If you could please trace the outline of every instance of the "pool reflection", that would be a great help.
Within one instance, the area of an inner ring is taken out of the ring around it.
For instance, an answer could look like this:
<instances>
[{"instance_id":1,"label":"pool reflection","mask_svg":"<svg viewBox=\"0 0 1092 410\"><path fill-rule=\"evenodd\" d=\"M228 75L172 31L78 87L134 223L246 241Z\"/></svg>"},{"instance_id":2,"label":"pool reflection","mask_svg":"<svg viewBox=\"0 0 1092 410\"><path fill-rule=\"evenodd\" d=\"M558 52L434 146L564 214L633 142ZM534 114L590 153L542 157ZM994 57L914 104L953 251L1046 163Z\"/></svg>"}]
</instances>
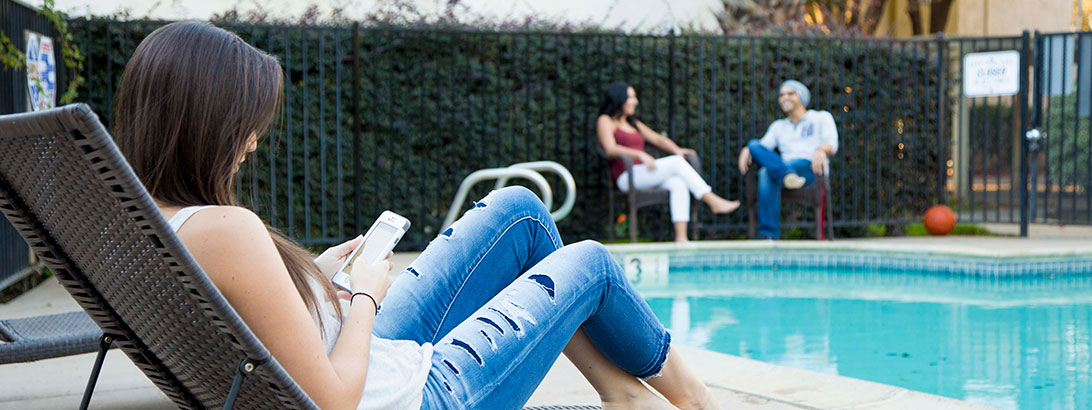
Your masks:
<instances>
[{"instance_id":1,"label":"pool reflection","mask_svg":"<svg viewBox=\"0 0 1092 410\"><path fill-rule=\"evenodd\" d=\"M873 381L1006 409L1082 409L1092 407L1092 337L1092 304L1076 301L1052 303L1011 304L960 303L956 300L915 302L904 293L894 301L874 296L867 298L777 297L776 289L760 296L742 295L702 296L683 291L671 297L662 291L648 301L679 343L768 362ZM1038 294L1039 301L1049 300L1049 295ZM801 295L799 287L789 294Z\"/></svg>"}]
</instances>

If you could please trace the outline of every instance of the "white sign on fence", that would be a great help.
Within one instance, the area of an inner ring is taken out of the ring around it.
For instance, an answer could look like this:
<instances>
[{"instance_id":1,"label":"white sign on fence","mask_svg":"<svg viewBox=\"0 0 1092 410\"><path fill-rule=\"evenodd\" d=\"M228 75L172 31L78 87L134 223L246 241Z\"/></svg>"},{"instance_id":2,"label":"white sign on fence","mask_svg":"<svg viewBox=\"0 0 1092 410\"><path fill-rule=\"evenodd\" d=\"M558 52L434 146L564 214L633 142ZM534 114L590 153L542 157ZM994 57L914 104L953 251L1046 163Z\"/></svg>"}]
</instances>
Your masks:
<instances>
[{"instance_id":1,"label":"white sign on fence","mask_svg":"<svg viewBox=\"0 0 1092 410\"><path fill-rule=\"evenodd\" d=\"M966 54L963 59L963 96L970 97L1004 96L1017 94L1020 89L1020 55L1018 51L1012 50Z\"/></svg>"},{"instance_id":2,"label":"white sign on fence","mask_svg":"<svg viewBox=\"0 0 1092 410\"><path fill-rule=\"evenodd\" d=\"M52 38L30 31L25 31L26 43L26 60L29 111L36 111L55 107L57 86L56 81L56 62Z\"/></svg>"}]
</instances>

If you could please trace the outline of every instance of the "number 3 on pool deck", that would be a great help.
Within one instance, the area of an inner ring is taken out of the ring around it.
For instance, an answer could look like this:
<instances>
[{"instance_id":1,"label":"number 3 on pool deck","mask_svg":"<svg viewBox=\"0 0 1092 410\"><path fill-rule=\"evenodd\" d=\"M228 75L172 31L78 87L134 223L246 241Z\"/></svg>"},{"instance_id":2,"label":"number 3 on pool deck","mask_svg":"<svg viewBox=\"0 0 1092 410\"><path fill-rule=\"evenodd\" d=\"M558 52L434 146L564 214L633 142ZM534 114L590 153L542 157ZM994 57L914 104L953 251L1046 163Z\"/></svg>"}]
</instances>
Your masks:
<instances>
[{"instance_id":1,"label":"number 3 on pool deck","mask_svg":"<svg viewBox=\"0 0 1092 410\"><path fill-rule=\"evenodd\" d=\"M669 255L663 254L649 254L639 254L625 255L622 259L625 272L627 279L635 286L646 288L665 286L668 284L669 265Z\"/></svg>"},{"instance_id":2,"label":"number 3 on pool deck","mask_svg":"<svg viewBox=\"0 0 1092 410\"><path fill-rule=\"evenodd\" d=\"M641 261L638 257L634 257L630 259L629 263L632 269L631 272L636 272L631 279L631 284L638 285L641 281L641 277L643 272L641 268Z\"/></svg>"}]
</instances>

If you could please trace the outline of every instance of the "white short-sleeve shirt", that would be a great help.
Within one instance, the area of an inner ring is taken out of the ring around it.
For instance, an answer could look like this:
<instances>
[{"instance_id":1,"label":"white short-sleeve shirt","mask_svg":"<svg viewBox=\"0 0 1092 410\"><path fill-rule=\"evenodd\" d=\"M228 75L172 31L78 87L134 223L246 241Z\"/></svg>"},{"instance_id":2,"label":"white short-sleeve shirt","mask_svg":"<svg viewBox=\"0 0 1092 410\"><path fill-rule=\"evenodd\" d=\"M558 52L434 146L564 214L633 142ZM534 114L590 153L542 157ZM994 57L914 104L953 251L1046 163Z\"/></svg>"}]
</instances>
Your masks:
<instances>
[{"instance_id":1,"label":"white short-sleeve shirt","mask_svg":"<svg viewBox=\"0 0 1092 410\"><path fill-rule=\"evenodd\" d=\"M773 122L759 142L765 147L771 150L776 148L780 150L782 159L787 162L798 159L811 160L814 151L822 145L827 144L831 145L836 153L838 149L838 135L833 116L827 111L808 110L799 122L794 124L789 118L783 118Z\"/></svg>"}]
</instances>

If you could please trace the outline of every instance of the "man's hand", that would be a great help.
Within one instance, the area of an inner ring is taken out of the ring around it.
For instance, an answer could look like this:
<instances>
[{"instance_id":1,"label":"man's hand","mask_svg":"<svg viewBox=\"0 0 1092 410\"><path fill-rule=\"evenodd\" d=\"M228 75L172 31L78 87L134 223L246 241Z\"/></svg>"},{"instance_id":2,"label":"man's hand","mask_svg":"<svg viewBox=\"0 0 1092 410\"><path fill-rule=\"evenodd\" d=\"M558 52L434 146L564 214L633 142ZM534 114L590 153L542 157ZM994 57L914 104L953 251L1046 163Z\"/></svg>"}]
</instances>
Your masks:
<instances>
[{"instance_id":1,"label":"man's hand","mask_svg":"<svg viewBox=\"0 0 1092 410\"><path fill-rule=\"evenodd\" d=\"M829 161L826 152L821 148L814 151L811 163L811 167L813 171L816 175L823 175Z\"/></svg>"},{"instance_id":2,"label":"man's hand","mask_svg":"<svg viewBox=\"0 0 1092 410\"><path fill-rule=\"evenodd\" d=\"M750 164L751 160L751 156L748 148L744 147L739 154L738 165L741 174L746 174Z\"/></svg>"}]
</instances>

